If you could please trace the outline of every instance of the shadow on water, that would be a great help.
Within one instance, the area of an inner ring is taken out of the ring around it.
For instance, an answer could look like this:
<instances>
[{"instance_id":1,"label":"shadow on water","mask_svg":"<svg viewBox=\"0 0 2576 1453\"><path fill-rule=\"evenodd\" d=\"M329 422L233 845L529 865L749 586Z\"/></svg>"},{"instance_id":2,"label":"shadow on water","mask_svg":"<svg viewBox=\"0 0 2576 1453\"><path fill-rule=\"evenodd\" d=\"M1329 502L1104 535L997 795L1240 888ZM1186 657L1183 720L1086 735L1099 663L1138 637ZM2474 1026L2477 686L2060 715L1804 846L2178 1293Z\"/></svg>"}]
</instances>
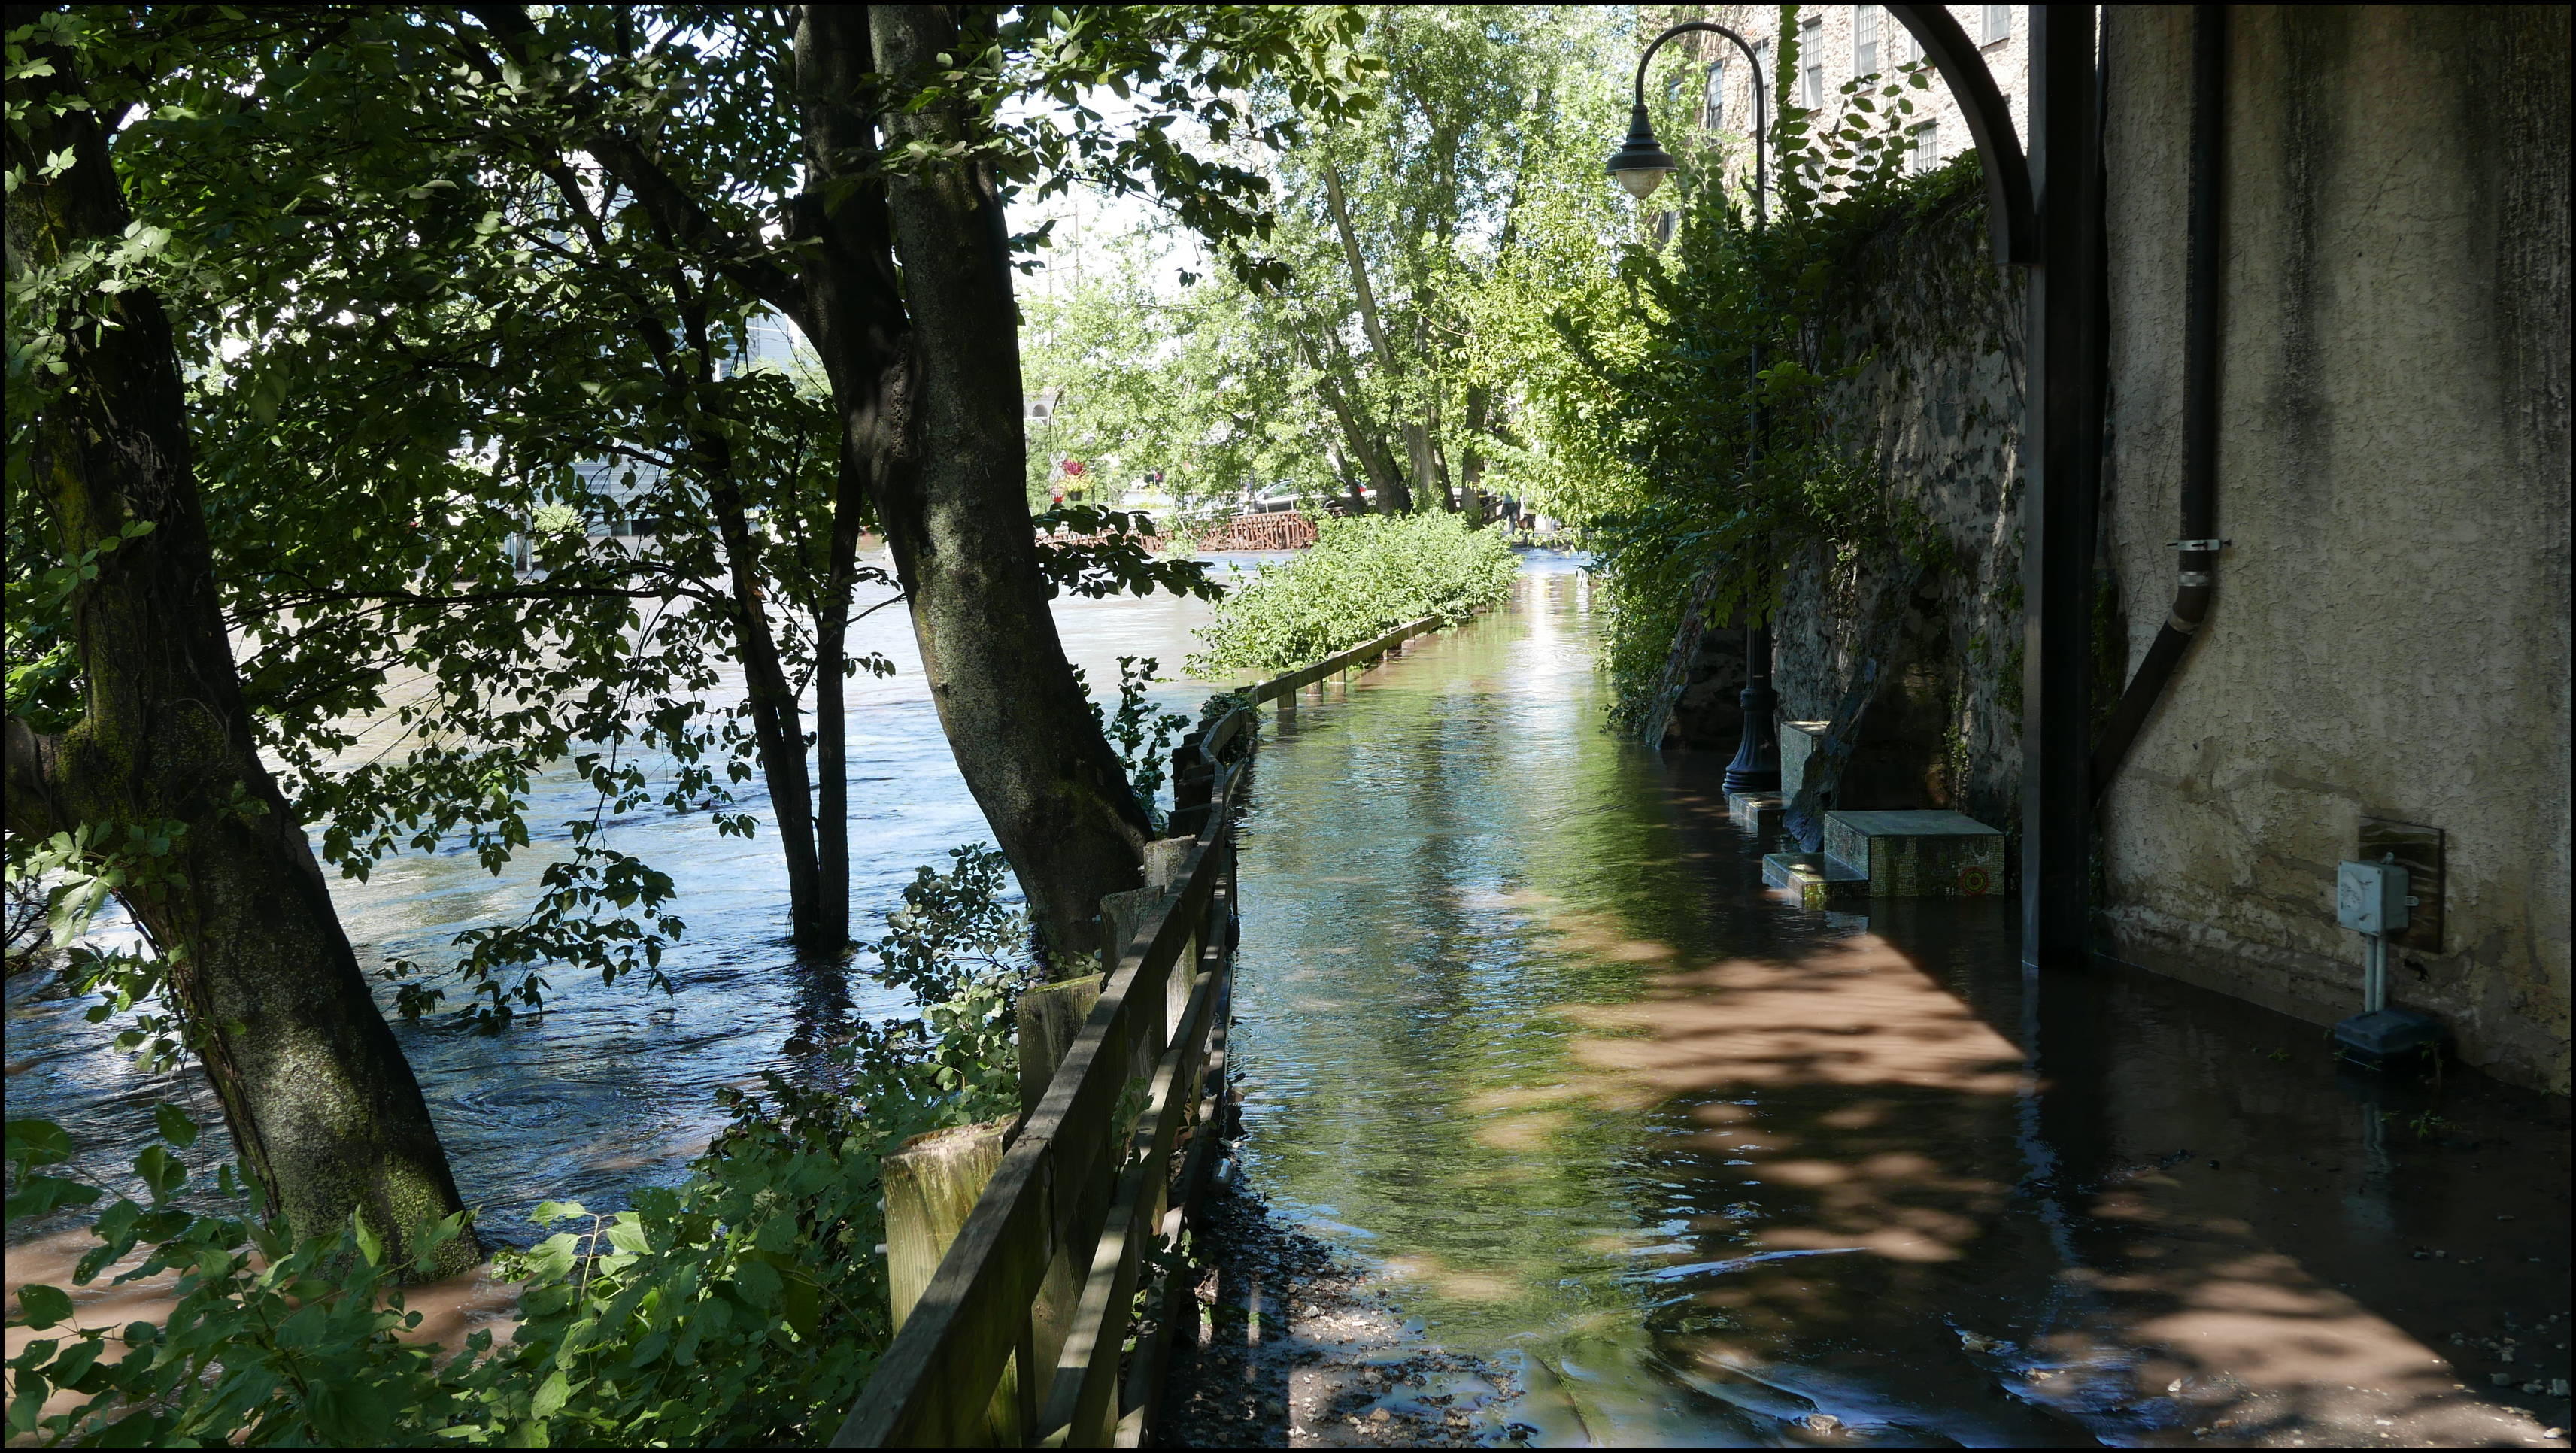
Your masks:
<instances>
[{"instance_id":1,"label":"shadow on water","mask_svg":"<svg viewBox=\"0 0 2576 1453\"><path fill-rule=\"evenodd\" d=\"M2568 1168L2563 1105L2456 1071L2436 1090L2338 1081L2317 1027L2133 970L2026 976L2005 901L1880 901L1866 914L1806 913L1761 889L1758 851L1726 816L1716 758L1658 757L1602 733L1587 581L1544 562L1525 575L1520 603L1303 705L1266 752L1242 846L1246 928L1237 1000L1251 1179L1288 1217L1372 1262L1448 1346L1518 1356L1531 1392L1513 1413L1543 1443L1764 1445L1830 1439L1933 1446L2344 1441L2526 1445L2566 1418L2565 1375Z\"/></svg>"}]
</instances>

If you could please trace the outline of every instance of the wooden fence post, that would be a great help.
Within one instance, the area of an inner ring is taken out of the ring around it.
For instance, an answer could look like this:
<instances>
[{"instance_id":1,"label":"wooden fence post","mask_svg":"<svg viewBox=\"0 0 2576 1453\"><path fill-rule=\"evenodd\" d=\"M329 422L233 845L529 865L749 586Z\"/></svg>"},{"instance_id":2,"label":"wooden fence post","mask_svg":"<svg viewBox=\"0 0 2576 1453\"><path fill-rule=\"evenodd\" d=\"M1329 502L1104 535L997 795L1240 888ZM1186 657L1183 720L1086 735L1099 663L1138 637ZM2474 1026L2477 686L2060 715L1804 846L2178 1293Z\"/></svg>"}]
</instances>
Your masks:
<instances>
[{"instance_id":1,"label":"wooden fence post","mask_svg":"<svg viewBox=\"0 0 2576 1453\"><path fill-rule=\"evenodd\" d=\"M882 1163L892 1329L901 1329L999 1165L1012 1120L1003 1119L915 1136ZM985 1422L993 1446L1019 1446L1034 1399L1023 1400L1018 1371L1035 1362L1027 1338L994 1392Z\"/></svg>"}]
</instances>

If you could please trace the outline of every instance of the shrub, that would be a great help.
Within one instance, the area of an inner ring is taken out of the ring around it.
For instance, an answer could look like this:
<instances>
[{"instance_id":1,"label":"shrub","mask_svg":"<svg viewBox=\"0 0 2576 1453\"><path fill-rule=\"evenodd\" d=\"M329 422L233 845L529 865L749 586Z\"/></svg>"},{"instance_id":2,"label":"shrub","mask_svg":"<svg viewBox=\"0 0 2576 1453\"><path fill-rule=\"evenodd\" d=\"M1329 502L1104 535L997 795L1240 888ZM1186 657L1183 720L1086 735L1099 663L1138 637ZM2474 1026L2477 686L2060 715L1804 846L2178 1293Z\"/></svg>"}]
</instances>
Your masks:
<instances>
[{"instance_id":1,"label":"shrub","mask_svg":"<svg viewBox=\"0 0 2576 1453\"><path fill-rule=\"evenodd\" d=\"M1213 622L1200 633L1208 648L1190 659L1189 670L1204 678L1228 671L1282 672L1312 663L1413 620L1434 616L1453 623L1507 596L1518 569L1517 558L1497 530L1472 528L1457 514L1431 513L1411 516L1371 516L1321 521L1319 543L1285 564L1266 566L1218 606Z\"/></svg>"},{"instance_id":2,"label":"shrub","mask_svg":"<svg viewBox=\"0 0 2576 1453\"><path fill-rule=\"evenodd\" d=\"M921 1017L857 1028L756 1092L718 1091L731 1123L680 1186L639 1191L630 1210L597 1216L575 1203L544 1202L532 1218L555 1235L495 1259L495 1279L520 1282L517 1328L505 1345L480 1331L455 1350L402 1338L418 1322L399 1286L458 1225L420 1239L422 1262L396 1266L360 1225L293 1243L270 1220L263 1191L224 1168L218 1215L196 1214L172 1204L188 1177L165 1144L147 1146L135 1162L151 1201L118 1200L93 1222L100 1242L74 1270L74 1284L89 1284L140 1245L146 1255L116 1283L177 1270L176 1302L166 1321L62 1330L75 1308L62 1288L29 1283L10 1322L40 1333L11 1361L10 1440L100 1446L759 1446L824 1442L859 1391L890 1334L879 1165L908 1135L991 1118L1018 1107L1012 1007L1030 969L1011 948L1027 941L1024 917L998 903L1004 875L998 853L966 847L946 874L923 868L876 949L885 981L913 990ZM70 1157L70 1137L47 1121L9 1122L10 1222L101 1199L99 1189L46 1172ZM199 1133L174 1107L160 1107L162 1138L183 1148ZM42 1418L42 1405L56 1388L84 1395L71 1411Z\"/></svg>"}]
</instances>

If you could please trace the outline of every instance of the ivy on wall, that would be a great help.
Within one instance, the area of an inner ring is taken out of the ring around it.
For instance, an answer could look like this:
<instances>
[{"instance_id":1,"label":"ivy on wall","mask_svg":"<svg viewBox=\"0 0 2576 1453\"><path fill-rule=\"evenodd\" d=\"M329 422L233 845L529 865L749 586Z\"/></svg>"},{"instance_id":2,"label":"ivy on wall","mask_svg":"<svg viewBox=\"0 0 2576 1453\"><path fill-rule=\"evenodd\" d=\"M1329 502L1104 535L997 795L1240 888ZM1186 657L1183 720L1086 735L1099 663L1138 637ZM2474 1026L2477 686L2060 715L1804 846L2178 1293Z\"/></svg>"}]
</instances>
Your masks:
<instances>
[{"instance_id":1,"label":"ivy on wall","mask_svg":"<svg viewBox=\"0 0 2576 1453\"><path fill-rule=\"evenodd\" d=\"M1855 317L1854 298L1882 286L1887 235L1926 224L1982 188L1973 151L1929 171L1909 172L1911 118L1932 77L1923 63L1845 84L1829 113L1794 105L1787 80L1797 74L1795 20L1783 6L1767 218L1756 219L1746 188L1748 139L1719 136L1682 161L1677 227L1662 250L1641 239L1624 249L1610 286L1568 291L1547 318L1563 346L1561 366L1531 386L1554 450L1559 508L1582 526L1614 612L1606 660L1614 682L1613 726L1634 729L1693 604L1710 620L1771 615L1780 605L1780 562L1821 545L1844 557L1941 569L1950 545L1881 469L1837 409L1837 392L1873 360L1875 340L1852 337L1836 320Z\"/></svg>"}]
</instances>

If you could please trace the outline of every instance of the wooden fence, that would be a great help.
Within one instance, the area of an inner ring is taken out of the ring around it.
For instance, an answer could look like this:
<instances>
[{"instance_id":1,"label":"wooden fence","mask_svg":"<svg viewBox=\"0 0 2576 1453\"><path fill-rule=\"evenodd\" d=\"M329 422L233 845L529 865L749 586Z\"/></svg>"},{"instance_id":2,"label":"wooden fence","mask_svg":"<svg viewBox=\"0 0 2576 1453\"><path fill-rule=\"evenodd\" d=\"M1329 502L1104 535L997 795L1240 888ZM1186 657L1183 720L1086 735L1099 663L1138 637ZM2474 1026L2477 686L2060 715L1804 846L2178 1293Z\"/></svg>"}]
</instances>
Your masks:
<instances>
[{"instance_id":1,"label":"wooden fence","mask_svg":"<svg viewBox=\"0 0 2576 1453\"><path fill-rule=\"evenodd\" d=\"M1174 1252L1229 1125L1225 1067L1238 894L1233 829L1257 747L1259 704L1276 701L1291 710L1299 690L1374 662L1441 624L1428 618L1244 691L1245 702L1185 741L1175 755L1174 834L1148 850L1148 887L1103 901L1117 952L1100 979L1033 990L1019 1020L1027 1110L1016 1124L990 1126L985 1153L962 1156L971 1203L917 1295L896 1275L897 1332L832 1447L1137 1446L1147 1438L1174 1332L1197 1315L1195 1292ZM890 1247L898 1178L888 1162ZM1140 1286L1149 1321L1134 1323Z\"/></svg>"}]
</instances>

